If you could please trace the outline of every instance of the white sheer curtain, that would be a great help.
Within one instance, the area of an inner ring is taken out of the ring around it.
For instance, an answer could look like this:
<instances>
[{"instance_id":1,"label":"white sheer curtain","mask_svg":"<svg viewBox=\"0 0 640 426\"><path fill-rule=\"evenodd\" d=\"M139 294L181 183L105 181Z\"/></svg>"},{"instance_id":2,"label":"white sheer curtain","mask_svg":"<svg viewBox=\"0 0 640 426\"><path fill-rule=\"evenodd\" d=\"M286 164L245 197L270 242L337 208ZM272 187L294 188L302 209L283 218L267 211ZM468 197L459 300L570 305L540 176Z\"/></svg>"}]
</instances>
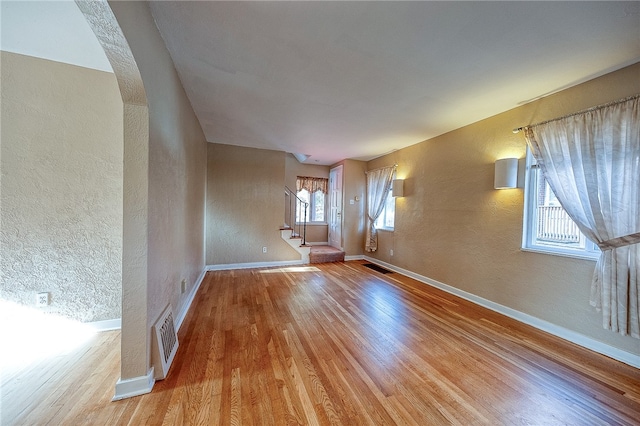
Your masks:
<instances>
[{"instance_id":1,"label":"white sheer curtain","mask_svg":"<svg viewBox=\"0 0 640 426\"><path fill-rule=\"evenodd\" d=\"M640 339L640 115L639 96L589 110L583 113L525 128L527 141L546 179L562 205L584 234L598 245L602 251L594 273L591 290L591 304L602 311L604 328Z\"/></svg>"},{"instance_id":2,"label":"white sheer curtain","mask_svg":"<svg viewBox=\"0 0 640 426\"><path fill-rule=\"evenodd\" d=\"M377 231L375 227L375 222L380 215L384 207L386 199L388 196L393 176L395 170L395 166L391 166L373 170L366 172L367 176L367 214L368 220L366 236L365 250L368 252L375 252L377 249Z\"/></svg>"}]
</instances>

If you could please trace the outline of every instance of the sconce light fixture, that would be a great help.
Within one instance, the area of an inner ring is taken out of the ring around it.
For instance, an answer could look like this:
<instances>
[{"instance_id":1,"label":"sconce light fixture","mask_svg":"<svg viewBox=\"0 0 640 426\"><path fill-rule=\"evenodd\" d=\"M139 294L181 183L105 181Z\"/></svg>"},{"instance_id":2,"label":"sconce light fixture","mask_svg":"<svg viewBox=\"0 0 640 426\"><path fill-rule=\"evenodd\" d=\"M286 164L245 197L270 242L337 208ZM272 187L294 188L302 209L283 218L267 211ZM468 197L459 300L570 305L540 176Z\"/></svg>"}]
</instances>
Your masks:
<instances>
[{"instance_id":1,"label":"sconce light fixture","mask_svg":"<svg viewBox=\"0 0 640 426\"><path fill-rule=\"evenodd\" d=\"M392 196L395 197L403 197L404 195L404 184L404 180L402 179L394 179L392 182Z\"/></svg>"},{"instance_id":2,"label":"sconce light fixture","mask_svg":"<svg viewBox=\"0 0 640 426\"><path fill-rule=\"evenodd\" d=\"M512 189L517 187L518 169L518 158L506 158L495 161L494 189Z\"/></svg>"}]
</instances>

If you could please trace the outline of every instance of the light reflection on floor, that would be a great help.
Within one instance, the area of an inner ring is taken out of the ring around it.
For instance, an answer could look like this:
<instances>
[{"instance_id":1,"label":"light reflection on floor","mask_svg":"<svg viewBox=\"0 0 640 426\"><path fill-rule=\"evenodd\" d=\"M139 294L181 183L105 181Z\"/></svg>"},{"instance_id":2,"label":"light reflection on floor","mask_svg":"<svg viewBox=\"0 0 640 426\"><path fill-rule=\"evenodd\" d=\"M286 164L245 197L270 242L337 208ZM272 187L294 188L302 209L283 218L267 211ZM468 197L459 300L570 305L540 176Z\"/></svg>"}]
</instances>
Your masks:
<instances>
[{"instance_id":1,"label":"light reflection on floor","mask_svg":"<svg viewBox=\"0 0 640 426\"><path fill-rule=\"evenodd\" d=\"M367 311L370 316L378 323L395 328L401 328L405 326L402 316L405 311L405 305L398 297L397 292L392 288L386 285L374 285L369 288L371 295L370 307Z\"/></svg>"},{"instance_id":2,"label":"light reflection on floor","mask_svg":"<svg viewBox=\"0 0 640 426\"><path fill-rule=\"evenodd\" d=\"M0 314L2 346L11 349L0 351L0 370L4 373L14 372L42 360L71 352L86 342L97 332L86 324L71 320L33 308L0 299Z\"/></svg>"}]
</instances>

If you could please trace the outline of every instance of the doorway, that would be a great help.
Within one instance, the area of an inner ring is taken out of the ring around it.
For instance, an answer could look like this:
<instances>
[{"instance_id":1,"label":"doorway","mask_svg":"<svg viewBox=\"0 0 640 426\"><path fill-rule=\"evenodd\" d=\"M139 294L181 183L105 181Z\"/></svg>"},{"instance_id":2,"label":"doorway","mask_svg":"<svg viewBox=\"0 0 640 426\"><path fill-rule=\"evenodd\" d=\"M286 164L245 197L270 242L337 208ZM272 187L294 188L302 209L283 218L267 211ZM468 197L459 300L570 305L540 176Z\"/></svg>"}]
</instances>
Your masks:
<instances>
[{"instance_id":1,"label":"doorway","mask_svg":"<svg viewBox=\"0 0 640 426\"><path fill-rule=\"evenodd\" d=\"M330 170L329 179L329 218L328 235L329 245L338 249L342 250L342 202L343 166L339 165Z\"/></svg>"}]
</instances>

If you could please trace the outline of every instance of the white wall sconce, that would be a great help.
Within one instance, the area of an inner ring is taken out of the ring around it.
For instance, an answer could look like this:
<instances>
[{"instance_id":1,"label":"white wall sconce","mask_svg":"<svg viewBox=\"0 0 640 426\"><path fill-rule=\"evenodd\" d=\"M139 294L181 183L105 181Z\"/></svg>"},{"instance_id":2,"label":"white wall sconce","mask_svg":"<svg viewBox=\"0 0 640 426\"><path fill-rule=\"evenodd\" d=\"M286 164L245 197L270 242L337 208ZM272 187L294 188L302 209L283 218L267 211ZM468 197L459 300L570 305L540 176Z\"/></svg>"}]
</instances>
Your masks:
<instances>
[{"instance_id":1,"label":"white wall sconce","mask_svg":"<svg viewBox=\"0 0 640 426\"><path fill-rule=\"evenodd\" d=\"M402 179L394 179L392 182L392 196L395 197L403 197L404 195L404 180Z\"/></svg>"},{"instance_id":2,"label":"white wall sconce","mask_svg":"<svg viewBox=\"0 0 640 426\"><path fill-rule=\"evenodd\" d=\"M495 161L494 189L512 189L517 187L518 179L518 158L506 158Z\"/></svg>"}]
</instances>

